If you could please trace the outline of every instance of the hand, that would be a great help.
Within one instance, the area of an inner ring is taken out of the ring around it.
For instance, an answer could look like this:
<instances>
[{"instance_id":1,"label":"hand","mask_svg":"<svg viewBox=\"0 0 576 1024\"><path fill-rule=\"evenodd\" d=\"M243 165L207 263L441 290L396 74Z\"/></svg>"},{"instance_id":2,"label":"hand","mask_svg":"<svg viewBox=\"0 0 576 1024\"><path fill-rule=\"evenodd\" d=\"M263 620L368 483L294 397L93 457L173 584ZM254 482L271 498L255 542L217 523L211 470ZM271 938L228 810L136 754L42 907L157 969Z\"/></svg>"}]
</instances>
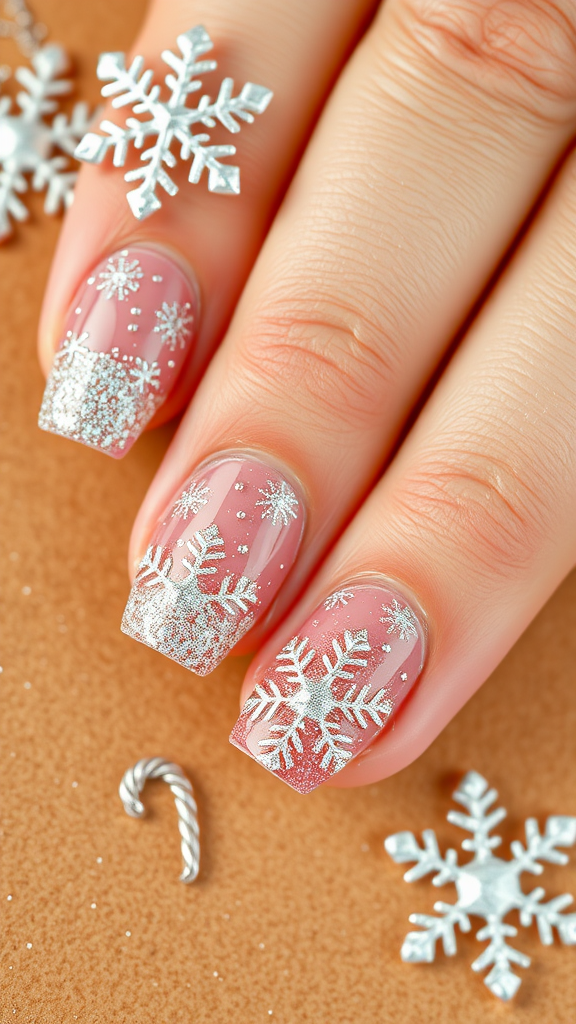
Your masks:
<instances>
[{"instance_id":1,"label":"hand","mask_svg":"<svg viewBox=\"0 0 576 1024\"><path fill-rule=\"evenodd\" d=\"M220 197L188 184L185 164L173 172L181 191L141 224L129 212L123 175L107 166L82 170L73 209L67 217L45 302L40 335L41 360L48 371L59 348L44 402L43 426L121 456L154 410L156 424L189 406L133 527L131 557L139 567L124 618L124 631L202 674L231 650L258 649L242 693L247 702L231 737L236 744L304 793L338 773L337 784L354 785L382 779L417 757L493 670L574 563L576 360L573 325L576 283L576 163L570 153L539 206L538 202L576 129L576 9L575 4L476 0L334 0L171 2L155 2L134 49L161 71L160 53L193 24L203 21L215 42L220 74L264 84L275 92L271 107L238 137L241 198Z\"/></svg>"}]
</instances>

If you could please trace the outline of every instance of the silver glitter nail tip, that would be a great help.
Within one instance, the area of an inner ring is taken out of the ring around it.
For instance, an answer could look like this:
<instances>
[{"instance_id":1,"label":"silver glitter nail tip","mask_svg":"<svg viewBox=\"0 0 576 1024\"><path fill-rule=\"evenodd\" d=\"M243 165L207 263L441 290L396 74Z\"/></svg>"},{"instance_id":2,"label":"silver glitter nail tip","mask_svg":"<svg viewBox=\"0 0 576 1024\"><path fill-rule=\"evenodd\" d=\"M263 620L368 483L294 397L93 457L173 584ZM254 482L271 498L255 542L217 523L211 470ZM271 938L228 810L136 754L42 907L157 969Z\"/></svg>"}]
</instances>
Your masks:
<instances>
[{"instance_id":1,"label":"silver glitter nail tip","mask_svg":"<svg viewBox=\"0 0 576 1024\"><path fill-rule=\"evenodd\" d=\"M80 335L70 332L55 357L52 370L48 379L38 420L41 429L81 443L117 458L121 457L142 432L164 400L158 392L159 369L155 363L150 364L138 358L124 362L112 353L96 352L90 349L86 343L89 339L88 331Z\"/></svg>"}]
</instances>

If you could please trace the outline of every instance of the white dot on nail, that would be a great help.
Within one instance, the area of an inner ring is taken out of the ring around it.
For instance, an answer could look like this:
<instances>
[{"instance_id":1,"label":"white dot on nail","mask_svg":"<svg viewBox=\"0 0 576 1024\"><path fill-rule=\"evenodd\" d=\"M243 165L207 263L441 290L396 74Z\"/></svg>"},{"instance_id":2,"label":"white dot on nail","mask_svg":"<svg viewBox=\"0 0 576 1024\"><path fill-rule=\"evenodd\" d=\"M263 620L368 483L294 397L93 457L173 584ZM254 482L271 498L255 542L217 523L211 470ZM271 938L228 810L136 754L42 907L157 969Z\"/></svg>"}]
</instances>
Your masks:
<instances>
[{"instance_id":1,"label":"white dot on nail","mask_svg":"<svg viewBox=\"0 0 576 1024\"><path fill-rule=\"evenodd\" d=\"M390 653L391 649L391 646L388 644L383 644L382 647L383 652L388 653Z\"/></svg>"},{"instance_id":2,"label":"white dot on nail","mask_svg":"<svg viewBox=\"0 0 576 1024\"><path fill-rule=\"evenodd\" d=\"M167 364L168 367L172 369L173 368L175 367L175 363L173 360L169 360Z\"/></svg>"},{"instance_id":3,"label":"white dot on nail","mask_svg":"<svg viewBox=\"0 0 576 1024\"><path fill-rule=\"evenodd\" d=\"M236 517L239 519L243 519L246 517L246 513L243 511L239 511L236 513Z\"/></svg>"},{"instance_id":4,"label":"white dot on nail","mask_svg":"<svg viewBox=\"0 0 576 1024\"><path fill-rule=\"evenodd\" d=\"M249 550L248 546L244 544L242 544L238 546L238 552L242 554L247 554Z\"/></svg>"},{"instance_id":5,"label":"white dot on nail","mask_svg":"<svg viewBox=\"0 0 576 1024\"><path fill-rule=\"evenodd\" d=\"M129 250L127 249L125 249L121 251L120 255L124 256L124 257L128 256L129 252Z\"/></svg>"},{"instance_id":6,"label":"white dot on nail","mask_svg":"<svg viewBox=\"0 0 576 1024\"><path fill-rule=\"evenodd\" d=\"M75 312L76 315L81 314L82 310L81 307L76 307Z\"/></svg>"},{"instance_id":7,"label":"white dot on nail","mask_svg":"<svg viewBox=\"0 0 576 1024\"><path fill-rule=\"evenodd\" d=\"M137 307L132 307L130 311L132 315L136 315L134 316L140 315L142 311L141 308Z\"/></svg>"},{"instance_id":8,"label":"white dot on nail","mask_svg":"<svg viewBox=\"0 0 576 1024\"><path fill-rule=\"evenodd\" d=\"M128 331L133 332L139 331L138 330L138 325L134 323L132 323L128 325Z\"/></svg>"},{"instance_id":9,"label":"white dot on nail","mask_svg":"<svg viewBox=\"0 0 576 1024\"><path fill-rule=\"evenodd\" d=\"M153 275L152 276L152 281L156 283L160 283L163 279L161 275L155 274Z\"/></svg>"},{"instance_id":10,"label":"white dot on nail","mask_svg":"<svg viewBox=\"0 0 576 1024\"><path fill-rule=\"evenodd\" d=\"M406 681L408 677L407 673L406 672L402 672L400 676L400 677L402 681Z\"/></svg>"},{"instance_id":11,"label":"white dot on nail","mask_svg":"<svg viewBox=\"0 0 576 1024\"><path fill-rule=\"evenodd\" d=\"M96 277L92 276L87 279L87 284L90 285L94 284L96 279L94 278Z\"/></svg>"},{"instance_id":12,"label":"white dot on nail","mask_svg":"<svg viewBox=\"0 0 576 1024\"><path fill-rule=\"evenodd\" d=\"M241 482L237 482L235 485L235 490L238 491L242 491L244 488L244 484Z\"/></svg>"}]
</instances>

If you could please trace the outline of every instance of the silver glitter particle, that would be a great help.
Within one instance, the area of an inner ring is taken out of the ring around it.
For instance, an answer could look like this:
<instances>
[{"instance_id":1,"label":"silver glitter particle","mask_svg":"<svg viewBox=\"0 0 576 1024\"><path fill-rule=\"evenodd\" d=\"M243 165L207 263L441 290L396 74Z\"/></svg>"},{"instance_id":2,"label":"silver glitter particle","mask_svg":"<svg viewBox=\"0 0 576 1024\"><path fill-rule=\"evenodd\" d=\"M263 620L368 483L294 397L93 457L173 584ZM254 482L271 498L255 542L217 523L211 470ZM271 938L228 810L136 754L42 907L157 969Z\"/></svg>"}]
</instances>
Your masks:
<instances>
[{"instance_id":1,"label":"silver glitter particle","mask_svg":"<svg viewBox=\"0 0 576 1024\"><path fill-rule=\"evenodd\" d=\"M239 519L243 519L246 517L246 513L243 511L239 511L236 513L236 517Z\"/></svg>"},{"instance_id":2,"label":"silver glitter particle","mask_svg":"<svg viewBox=\"0 0 576 1024\"><path fill-rule=\"evenodd\" d=\"M132 307L130 311L132 315L136 316L140 315L142 311L141 308L137 307Z\"/></svg>"},{"instance_id":3,"label":"silver glitter particle","mask_svg":"<svg viewBox=\"0 0 576 1024\"><path fill-rule=\"evenodd\" d=\"M238 552L242 554L247 554L249 551L248 545L242 544L238 546Z\"/></svg>"},{"instance_id":4,"label":"silver glitter particle","mask_svg":"<svg viewBox=\"0 0 576 1024\"><path fill-rule=\"evenodd\" d=\"M391 651L391 645L387 644L383 644L381 650L386 653L390 653Z\"/></svg>"},{"instance_id":5,"label":"silver glitter particle","mask_svg":"<svg viewBox=\"0 0 576 1024\"><path fill-rule=\"evenodd\" d=\"M167 362L167 366L172 369L173 368L175 367L175 363L172 359Z\"/></svg>"},{"instance_id":6,"label":"silver glitter particle","mask_svg":"<svg viewBox=\"0 0 576 1024\"><path fill-rule=\"evenodd\" d=\"M133 332L139 331L138 330L138 325L134 323L132 323L128 325L128 331Z\"/></svg>"},{"instance_id":7,"label":"silver glitter particle","mask_svg":"<svg viewBox=\"0 0 576 1024\"><path fill-rule=\"evenodd\" d=\"M408 678L408 676L406 672L402 672L400 675L400 679L405 682Z\"/></svg>"},{"instance_id":8,"label":"silver glitter particle","mask_svg":"<svg viewBox=\"0 0 576 1024\"><path fill-rule=\"evenodd\" d=\"M241 491L243 490L245 485L241 482L237 482L234 486L235 490L237 491Z\"/></svg>"},{"instance_id":9,"label":"silver glitter particle","mask_svg":"<svg viewBox=\"0 0 576 1024\"><path fill-rule=\"evenodd\" d=\"M152 281L156 283L161 283L163 279L161 275L157 274L153 274L155 275L152 275Z\"/></svg>"},{"instance_id":10,"label":"silver glitter particle","mask_svg":"<svg viewBox=\"0 0 576 1024\"><path fill-rule=\"evenodd\" d=\"M75 308L75 313L77 315L81 314L82 310L80 306Z\"/></svg>"},{"instance_id":11,"label":"silver glitter particle","mask_svg":"<svg viewBox=\"0 0 576 1024\"><path fill-rule=\"evenodd\" d=\"M92 276L87 279L87 284L90 285L94 284L96 279L94 276Z\"/></svg>"}]
</instances>

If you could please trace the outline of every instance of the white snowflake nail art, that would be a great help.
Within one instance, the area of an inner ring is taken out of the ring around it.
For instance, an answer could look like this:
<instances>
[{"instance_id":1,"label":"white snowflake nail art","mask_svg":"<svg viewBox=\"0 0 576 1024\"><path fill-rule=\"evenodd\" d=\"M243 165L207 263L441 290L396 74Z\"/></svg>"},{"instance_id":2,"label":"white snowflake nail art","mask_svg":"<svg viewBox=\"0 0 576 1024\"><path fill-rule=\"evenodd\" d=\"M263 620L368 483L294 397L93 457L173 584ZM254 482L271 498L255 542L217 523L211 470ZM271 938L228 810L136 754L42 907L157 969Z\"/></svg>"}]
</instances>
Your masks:
<instances>
[{"instance_id":1,"label":"white snowflake nail art","mask_svg":"<svg viewBox=\"0 0 576 1024\"><path fill-rule=\"evenodd\" d=\"M198 483L192 481L187 489L183 491L180 497L175 503L171 512L172 517L178 517L184 519L197 514L201 508L207 504L208 500L212 493L209 487L206 486L206 482L203 480Z\"/></svg>"},{"instance_id":2,"label":"white snowflake nail art","mask_svg":"<svg viewBox=\"0 0 576 1024\"><path fill-rule=\"evenodd\" d=\"M403 606L394 598L390 606L382 606L382 610L387 614L379 620L383 623L388 623L389 627L387 631L389 634L397 632L400 639L406 641L415 636L417 632L417 621L415 616L411 609L405 605Z\"/></svg>"},{"instance_id":3,"label":"white snowflake nail art","mask_svg":"<svg viewBox=\"0 0 576 1024\"><path fill-rule=\"evenodd\" d=\"M259 489L259 493L263 495L263 499L255 501L256 506L262 506L263 510L261 514L262 518L270 518L275 526L280 520L284 526L288 525L290 518L297 519L299 502L294 492L285 481L275 482L267 480L267 489Z\"/></svg>"},{"instance_id":4,"label":"white snowflake nail art","mask_svg":"<svg viewBox=\"0 0 576 1024\"><path fill-rule=\"evenodd\" d=\"M21 114L10 113L12 104L10 98L5 96L0 99L0 240L9 236L12 231L10 217L23 222L29 217L28 211L20 196L31 188L35 191L46 190L44 209L47 214L54 214L71 204L77 171L70 167L67 157L73 155L77 145L89 126L91 118L86 103L75 104L70 119L64 114L58 112L50 123L44 116L57 111L58 98L69 91L71 82L60 77L68 69L69 63L63 48L55 45L41 47L31 58L32 68L20 67L15 71L15 77L23 88L16 98ZM33 174L31 182L25 175Z\"/></svg>"},{"instance_id":5,"label":"white snowflake nail art","mask_svg":"<svg viewBox=\"0 0 576 1024\"><path fill-rule=\"evenodd\" d=\"M277 660L284 663L276 667L276 672L285 673L287 685L295 688L283 693L273 679L256 686L254 695L244 704L243 712L255 723L260 717L267 722L279 713L288 713L292 718L285 724L272 723L269 727L270 735L259 740L261 751L256 758L272 771L293 768L295 755L303 753L301 733L305 732L306 720L314 721L320 731L312 751L319 756L321 770L330 769L332 773L341 770L352 756L350 748L352 737L343 732L341 723L344 719L365 730L368 718L381 728L394 706L383 688L370 698L370 687L352 684L340 699L334 693L334 682L339 679L353 680L355 669L367 667L367 660L358 655L371 650L366 629L353 633L345 630L342 643L337 637L332 640L334 655L332 661L327 654L323 657L324 673L306 673L317 652L313 649L306 650L309 639L293 638L277 656Z\"/></svg>"},{"instance_id":6,"label":"white snowflake nail art","mask_svg":"<svg viewBox=\"0 0 576 1024\"><path fill-rule=\"evenodd\" d=\"M415 636L406 642L394 636L385 654L382 643L387 633L380 617L383 599L394 600L394 591L371 582L355 583L334 593L317 608L263 674L244 706L230 737L233 743L300 793L308 793L343 768L368 747L396 712L419 676L424 660L425 634L417 619Z\"/></svg>"},{"instance_id":7,"label":"white snowflake nail art","mask_svg":"<svg viewBox=\"0 0 576 1024\"><path fill-rule=\"evenodd\" d=\"M190 303L180 306L176 303L169 304L164 302L161 309L155 313L158 322L154 328L155 332L160 334L163 343L173 352L178 345L181 349L185 348L187 340L191 334L191 326L193 322L193 316L189 314Z\"/></svg>"},{"instance_id":8,"label":"white snowflake nail art","mask_svg":"<svg viewBox=\"0 0 576 1024\"><path fill-rule=\"evenodd\" d=\"M127 253L121 253L120 255L109 259L106 270L99 273L100 283L96 286L98 291L102 291L105 298L109 300L114 297L121 301L127 299L131 293L137 292L140 286L139 281L144 277L138 259L129 259Z\"/></svg>"},{"instance_id":9,"label":"white snowflake nail art","mask_svg":"<svg viewBox=\"0 0 576 1024\"><path fill-rule=\"evenodd\" d=\"M477 933L476 938L490 943L472 964L472 970L479 972L491 968L484 981L493 994L506 1001L514 997L522 981L512 970L512 966L529 967L530 958L507 943L507 938L517 935L517 929L504 921L511 911L518 910L521 925L528 928L535 919L543 945L552 944L554 927L562 942L568 945L576 945L576 913L564 914L564 909L574 901L567 893L542 904L545 889L537 887L527 895L519 886L522 873L540 874L543 869L539 860L561 865L568 863L568 857L557 849L576 843L576 817L550 816L541 835L536 819L528 819L525 826L526 846L515 840L511 845L512 859L507 861L495 856L492 851L502 843L501 838L489 834L507 814L503 808L489 810L499 796L477 772L468 772L454 795L454 800L465 808L465 813L451 810L447 816L449 822L469 832L472 837L461 841L463 849L474 854L472 859L462 866L457 864L458 853L451 848L442 857L433 829L423 831L423 848L412 832L401 832L386 838L384 846L396 863L415 863L403 877L409 883L436 871L432 885L455 884L458 899L454 905L439 900L433 907L440 916L412 914L409 921L422 929L406 935L401 952L402 959L411 963L432 962L435 958L437 941L441 940L446 955L454 955L456 951L455 926L465 933L471 930L470 916L482 917L486 923Z\"/></svg>"},{"instance_id":10,"label":"white snowflake nail art","mask_svg":"<svg viewBox=\"0 0 576 1024\"><path fill-rule=\"evenodd\" d=\"M181 57L169 50L163 50L162 58L172 71L164 77L170 96L168 100L160 99L161 86L152 84L153 71L144 71L144 58L136 56L128 69L125 65L125 55L121 53L103 53L99 59L97 73L99 78L109 83L102 88L103 97L113 97L112 106L116 108L130 104L136 114L147 114L147 119L141 122L135 117L128 118L123 128L108 120L101 122L105 137L89 131L76 148L75 155L79 159L94 163L101 163L109 149L114 149L114 166L124 166L130 143L139 151L143 165L124 174L126 182L141 181L126 197L136 218L143 219L161 207L156 190L161 186L170 196L178 193L178 187L167 172L178 163L171 146L177 143L181 160L193 159L189 181L197 184L205 167L209 171L208 187L211 192L238 194L240 190L239 168L222 162L219 158L234 154L236 147L229 145L205 145L210 140L205 130L195 134L191 129L195 123L205 128L215 128L217 121L233 134L241 130L237 119L251 124L255 114L263 113L272 97L270 90L248 82L237 97L232 97L233 79L224 78L216 101L204 94L195 108L187 106L188 97L202 86L197 77L216 68L215 61L198 59L214 45L201 25L177 37Z\"/></svg>"},{"instance_id":11,"label":"white snowflake nail art","mask_svg":"<svg viewBox=\"0 0 576 1024\"><path fill-rule=\"evenodd\" d=\"M346 606L350 600L354 599L354 591L339 590L329 596L324 603L324 607L326 610L330 610L340 605L342 606Z\"/></svg>"}]
</instances>

